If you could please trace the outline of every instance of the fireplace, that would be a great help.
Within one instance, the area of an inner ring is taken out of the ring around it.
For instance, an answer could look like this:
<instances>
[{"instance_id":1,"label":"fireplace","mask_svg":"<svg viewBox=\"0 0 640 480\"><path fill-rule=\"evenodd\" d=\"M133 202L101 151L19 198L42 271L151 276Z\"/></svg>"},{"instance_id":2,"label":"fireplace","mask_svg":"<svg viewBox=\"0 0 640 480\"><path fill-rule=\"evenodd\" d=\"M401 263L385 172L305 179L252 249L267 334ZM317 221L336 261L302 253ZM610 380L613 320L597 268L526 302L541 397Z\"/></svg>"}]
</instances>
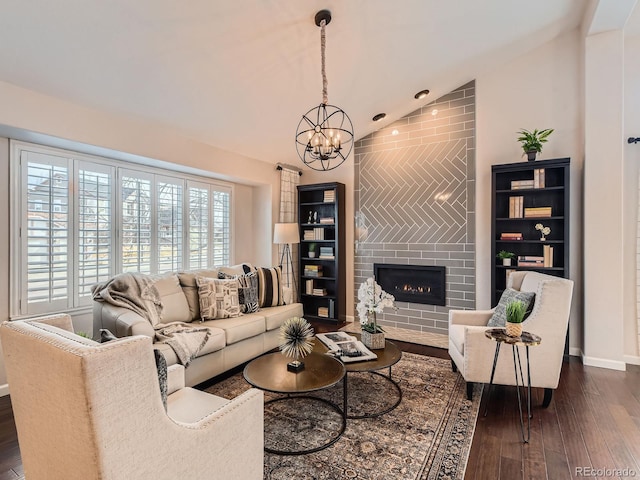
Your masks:
<instances>
[{"instance_id":1,"label":"fireplace","mask_svg":"<svg viewBox=\"0 0 640 480\"><path fill-rule=\"evenodd\" d=\"M374 272L376 280L383 290L393 295L397 301L446 306L446 282L445 277L447 267L437 266L382 264L374 264Z\"/></svg>"}]
</instances>

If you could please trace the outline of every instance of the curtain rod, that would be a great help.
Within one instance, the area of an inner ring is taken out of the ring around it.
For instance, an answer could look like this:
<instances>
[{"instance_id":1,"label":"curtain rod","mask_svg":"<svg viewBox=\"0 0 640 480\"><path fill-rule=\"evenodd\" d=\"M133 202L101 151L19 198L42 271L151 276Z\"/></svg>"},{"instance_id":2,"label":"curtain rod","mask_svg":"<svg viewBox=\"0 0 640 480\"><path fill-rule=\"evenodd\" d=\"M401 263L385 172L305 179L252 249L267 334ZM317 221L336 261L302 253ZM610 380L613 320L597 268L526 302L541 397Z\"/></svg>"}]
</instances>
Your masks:
<instances>
[{"instance_id":1,"label":"curtain rod","mask_svg":"<svg viewBox=\"0 0 640 480\"><path fill-rule=\"evenodd\" d=\"M289 165L281 163L277 163L276 170L281 170L284 168L286 168L290 170L297 171L300 176L302 176L302 172L299 168Z\"/></svg>"}]
</instances>

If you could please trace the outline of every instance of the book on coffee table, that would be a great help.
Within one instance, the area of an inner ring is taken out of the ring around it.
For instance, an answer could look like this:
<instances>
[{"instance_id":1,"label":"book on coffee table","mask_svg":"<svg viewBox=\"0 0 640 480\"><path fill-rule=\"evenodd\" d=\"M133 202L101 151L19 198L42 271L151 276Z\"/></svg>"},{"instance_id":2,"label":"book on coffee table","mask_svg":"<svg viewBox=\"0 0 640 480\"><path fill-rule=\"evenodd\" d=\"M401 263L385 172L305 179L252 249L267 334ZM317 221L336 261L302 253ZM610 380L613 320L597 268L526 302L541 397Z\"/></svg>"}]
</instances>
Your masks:
<instances>
[{"instance_id":1,"label":"book on coffee table","mask_svg":"<svg viewBox=\"0 0 640 480\"><path fill-rule=\"evenodd\" d=\"M356 338L344 332L329 332L315 335L329 350L328 354L335 356L345 363L378 359L377 355L370 350L360 341Z\"/></svg>"}]
</instances>

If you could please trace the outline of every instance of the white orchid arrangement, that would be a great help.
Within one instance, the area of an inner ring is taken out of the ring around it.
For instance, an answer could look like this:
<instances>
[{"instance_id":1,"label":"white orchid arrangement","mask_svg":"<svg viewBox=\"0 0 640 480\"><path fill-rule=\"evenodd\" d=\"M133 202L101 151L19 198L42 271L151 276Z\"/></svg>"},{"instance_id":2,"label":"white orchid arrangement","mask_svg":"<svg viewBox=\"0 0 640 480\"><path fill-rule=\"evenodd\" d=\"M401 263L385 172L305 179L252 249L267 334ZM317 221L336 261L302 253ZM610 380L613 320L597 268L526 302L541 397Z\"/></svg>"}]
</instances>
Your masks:
<instances>
[{"instance_id":1,"label":"white orchid arrangement","mask_svg":"<svg viewBox=\"0 0 640 480\"><path fill-rule=\"evenodd\" d=\"M358 292L358 297L359 301L356 308L358 313L362 329L370 333L380 333L385 331L377 324L376 313L382 313L385 308L396 308L394 304L395 300L394 296L386 293L375 280L371 277L360 285ZM369 314L373 314L373 320L370 319Z\"/></svg>"},{"instance_id":2,"label":"white orchid arrangement","mask_svg":"<svg viewBox=\"0 0 640 480\"><path fill-rule=\"evenodd\" d=\"M540 231L542 236L541 235L541 240L545 240L546 235L550 235L551 231L550 227L546 226L547 227L544 226L540 223L539 223L535 225L535 229Z\"/></svg>"}]
</instances>

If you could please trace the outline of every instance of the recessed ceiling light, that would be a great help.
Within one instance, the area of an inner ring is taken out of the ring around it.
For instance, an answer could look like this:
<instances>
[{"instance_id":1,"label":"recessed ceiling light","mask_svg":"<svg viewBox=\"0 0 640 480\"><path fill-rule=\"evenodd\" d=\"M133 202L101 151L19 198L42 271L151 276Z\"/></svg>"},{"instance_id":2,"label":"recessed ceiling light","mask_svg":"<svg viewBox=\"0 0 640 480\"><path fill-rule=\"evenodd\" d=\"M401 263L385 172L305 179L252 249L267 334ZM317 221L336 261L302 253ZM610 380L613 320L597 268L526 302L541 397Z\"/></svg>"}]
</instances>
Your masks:
<instances>
[{"instance_id":1,"label":"recessed ceiling light","mask_svg":"<svg viewBox=\"0 0 640 480\"><path fill-rule=\"evenodd\" d=\"M392 132L391 131L392 135L394 135L394 136L399 134L399 131L396 129L395 128Z\"/></svg>"},{"instance_id":2,"label":"recessed ceiling light","mask_svg":"<svg viewBox=\"0 0 640 480\"><path fill-rule=\"evenodd\" d=\"M379 113L375 115L373 115L375 116L371 119L375 122L379 121L385 118L386 117L386 113Z\"/></svg>"},{"instance_id":3,"label":"recessed ceiling light","mask_svg":"<svg viewBox=\"0 0 640 480\"><path fill-rule=\"evenodd\" d=\"M425 89L415 94L414 97L416 99L422 99L426 97L430 92L428 89Z\"/></svg>"}]
</instances>

